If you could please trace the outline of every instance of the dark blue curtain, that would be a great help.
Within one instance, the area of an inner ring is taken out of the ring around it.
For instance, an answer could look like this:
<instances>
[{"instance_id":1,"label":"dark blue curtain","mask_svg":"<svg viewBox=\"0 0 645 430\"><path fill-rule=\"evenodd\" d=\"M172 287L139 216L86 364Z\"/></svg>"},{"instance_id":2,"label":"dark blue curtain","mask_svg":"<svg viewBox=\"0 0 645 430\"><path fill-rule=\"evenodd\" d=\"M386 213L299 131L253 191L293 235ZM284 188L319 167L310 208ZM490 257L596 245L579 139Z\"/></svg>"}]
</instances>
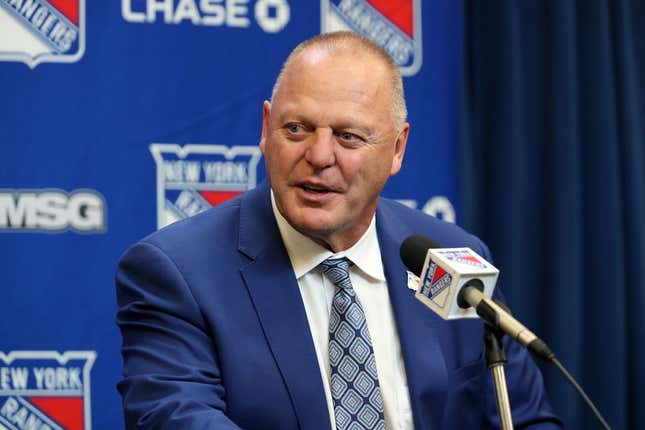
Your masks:
<instances>
[{"instance_id":1,"label":"dark blue curtain","mask_svg":"<svg viewBox=\"0 0 645 430\"><path fill-rule=\"evenodd\" d=\"M500 281L514 313L545 340L586 390L614 429L645 428L645 71L645 2L620 0L480 0L465 0L466 58L462 132L458 159L462 218L457 221L482 237L490 245L502 274ZM599 428L587 408L556 370L542 364L551 401L569 429Z\"/></svg>"}]
</instances>

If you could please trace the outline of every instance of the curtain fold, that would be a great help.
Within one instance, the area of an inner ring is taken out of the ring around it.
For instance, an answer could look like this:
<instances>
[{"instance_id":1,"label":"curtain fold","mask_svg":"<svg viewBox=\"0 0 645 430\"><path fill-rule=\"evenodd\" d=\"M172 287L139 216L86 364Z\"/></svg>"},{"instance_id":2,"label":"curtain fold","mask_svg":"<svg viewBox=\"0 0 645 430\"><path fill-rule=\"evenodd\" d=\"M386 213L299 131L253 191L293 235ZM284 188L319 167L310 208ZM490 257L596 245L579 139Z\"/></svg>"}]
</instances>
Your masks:
<instances>
[{"instance_id":1,"label":"curtain fold","mask_svg":"<svg viewBox=\"0 0 645 430\"><path fill-rule=\"evenodd\" d=\"M500 283L515 314L544 338L594 401L614 428L638 428L645 420L645 409L641 404L645 394L645 283L642 276L645 265L645 147L644 127L645 77L645 6L625 0L585 0L483 1L465 0L465 63L461 139L458 152L461 223L489 243L501 272ZM596 428L593 416L556 370L542 365L552 403L570 429Z\"/></svg>"}]
</instances>

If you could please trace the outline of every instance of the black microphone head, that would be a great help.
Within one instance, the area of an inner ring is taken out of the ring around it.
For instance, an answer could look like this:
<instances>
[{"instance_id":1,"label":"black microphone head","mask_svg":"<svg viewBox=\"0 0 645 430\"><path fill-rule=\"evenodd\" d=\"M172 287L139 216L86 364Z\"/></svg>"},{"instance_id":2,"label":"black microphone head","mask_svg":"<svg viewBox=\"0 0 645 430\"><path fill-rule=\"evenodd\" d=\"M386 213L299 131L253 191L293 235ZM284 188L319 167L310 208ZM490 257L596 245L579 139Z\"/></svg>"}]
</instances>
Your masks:
<instances>
[{"instance_id":1,"label":"black microphone head","mask_svg":"<svg viewBox=\"0 0 645 430\"><path fill-rule=\"evenodd\" d=\"M420 276L425 260L428 248L442 248L438 243L431 239L422 235L417 234L408 237L403 242L400 248L400 257L408 269L417 276Z\"/></svg>"}]
</instances>

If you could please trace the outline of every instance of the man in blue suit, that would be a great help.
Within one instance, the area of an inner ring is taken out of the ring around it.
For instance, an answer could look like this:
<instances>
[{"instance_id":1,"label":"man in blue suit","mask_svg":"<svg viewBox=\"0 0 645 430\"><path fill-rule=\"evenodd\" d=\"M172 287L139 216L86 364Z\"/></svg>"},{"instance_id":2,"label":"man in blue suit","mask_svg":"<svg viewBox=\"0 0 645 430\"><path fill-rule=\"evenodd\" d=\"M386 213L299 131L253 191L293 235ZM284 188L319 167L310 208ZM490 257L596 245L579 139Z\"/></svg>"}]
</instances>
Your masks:
<instances>
[{"instance_id":1,"label":"man in blue suit","mask_svg":"<svg viewBox=\"0 0 645 430\"><path fill-rule=\"evenodd\" d=\"M124 378L117 386L123 397L127 429L379 429L466 429L499 428L493 384L482 355L483 324L478 320L443 321L417 301L408 287L408 273L398 255L403 239L418 232L448 247L466 246L490 259L488 250L477 238L452 225L378 196L388 178L401 168L409 130L401 80L397 66L379 46L353 33L341 32L318 36L302 43L289 56L275 84L271 102L264 102L261 145L269 180L240 197L161 230L128 249L117 271L118 323L123 335ZM561 428L546 401L541 374L525 350L507 342L509 359L506 369L515 428Z\"/></svg>"}]
</instances>

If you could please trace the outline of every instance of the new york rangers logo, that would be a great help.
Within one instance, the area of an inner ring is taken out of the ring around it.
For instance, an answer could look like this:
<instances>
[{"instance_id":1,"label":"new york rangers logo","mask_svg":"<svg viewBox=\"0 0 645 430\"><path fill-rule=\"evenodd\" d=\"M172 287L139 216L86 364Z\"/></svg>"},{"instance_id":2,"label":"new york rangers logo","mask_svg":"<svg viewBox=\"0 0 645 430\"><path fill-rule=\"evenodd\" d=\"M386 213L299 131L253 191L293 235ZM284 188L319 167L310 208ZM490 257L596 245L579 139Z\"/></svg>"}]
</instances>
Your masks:
<instances>
[{"instance_id":1,"label":"new york rangers logo","mask_svg":"<svg viewBox=\"0 0 645 430\"><path fill-rule=\"evenodd\" d=\"M442 308L445 306L449 291L448 288L452 282L452 276L433 261L430 261L430 263L423 279L423 284L420 292L440 307Z\"/></svg>"},{"instance_id":2,"label":"new york rangers logo","mask_svg":"<svg viewBox=\"0 0 645 430\"><path fill-rule=\"evenodd\" d=\"M449 251L443 251L439 250L438 252L447 259L462 264L482 269L485 269L487 266L474 255L474 254L467 250Z\"/></svg>"},{"instance_id":3,"label":"new york rangers logo","mask_svg":"<svg viewBox=\"0 0 645 430\"><path fill-rule=\"evenodd\" d=\"M421 0L321 0L321 33L343 30L353 31L368 37L381 46L387 51L399 66L402 76L411 76L417 73L422 64Z\"/></svg>"},{"instance_id":4,"label":"new york rangers logo","mask_svg":"<svg viewBox=\"0 0 645 430\"><path fill-rule=\"evenodd\" d=\"M45 62L71 63L79 60L83 56L85 45L85 0L0 0L0 61L18 61L26 63L29 67L33 68L40 63Z\"/></svg>"},{"instance_id":5,"label":"new york rangers logo","mask_svg":"<svg viewBox=\"0 0 645 430\"><path fill-rule=\"evenodd\" d=\"M0 352L0 430L23 430L27 429L46 430L91 430L90 380L90 371L96 358L95 351L70 351L60 354L55 351L14 351L7 354Z\"/></svg>"},{"instance_id":6,"label":"new york rangers logo","mask_svg":"<svg viewBox=\"0 0 645 430\"><path fill-rule=\"evenodd\" d=\"M257 180L257 166L261 157L260 148L253 146L236 146L230 147L218 145L192 144L181 147L175 144L151 144L150 149L157 166L157 227L161 228L176 221L196 214L236 196L256 186Z\"/></svg>"}]
</instances>

